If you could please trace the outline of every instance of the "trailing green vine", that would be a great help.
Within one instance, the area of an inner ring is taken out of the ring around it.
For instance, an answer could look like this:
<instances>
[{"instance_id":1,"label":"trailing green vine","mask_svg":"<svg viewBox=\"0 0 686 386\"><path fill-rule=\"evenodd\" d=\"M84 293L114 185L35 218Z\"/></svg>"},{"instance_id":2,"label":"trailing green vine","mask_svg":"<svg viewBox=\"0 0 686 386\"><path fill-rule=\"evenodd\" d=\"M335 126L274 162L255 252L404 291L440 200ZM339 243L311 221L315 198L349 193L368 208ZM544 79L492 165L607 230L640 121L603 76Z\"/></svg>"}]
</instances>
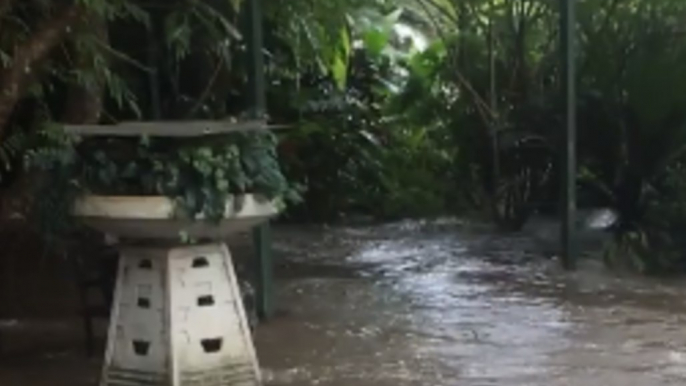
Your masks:
<instances>
[{"instance_id":1,"label":"trailing green vine","mask_svg":"<svg viewBox=\"0 0 686 386\"><path fill-rule=\"evenodd\" d=\"M277 137L271 133L234 133L217 138L203 138L191 141L171 138L140 138L134 139L90 138L79 141L64 134L59 128L51 127L41 133L40 139L26 155L27 168L41 173L41 182L35 196L39 198L35 204L32 218L46 235L55 236L73 227L72 205L79 196L85 194L105 195L166 196L174 200L177 216L188 218L202 217L210 221L217 221L223 218L228 200L252 193L281 204L300 200L298 187L289 184L280 169L276 152ZM241 205L242 200L234 199L233 204Z\"/></svg>"}]
</instances>

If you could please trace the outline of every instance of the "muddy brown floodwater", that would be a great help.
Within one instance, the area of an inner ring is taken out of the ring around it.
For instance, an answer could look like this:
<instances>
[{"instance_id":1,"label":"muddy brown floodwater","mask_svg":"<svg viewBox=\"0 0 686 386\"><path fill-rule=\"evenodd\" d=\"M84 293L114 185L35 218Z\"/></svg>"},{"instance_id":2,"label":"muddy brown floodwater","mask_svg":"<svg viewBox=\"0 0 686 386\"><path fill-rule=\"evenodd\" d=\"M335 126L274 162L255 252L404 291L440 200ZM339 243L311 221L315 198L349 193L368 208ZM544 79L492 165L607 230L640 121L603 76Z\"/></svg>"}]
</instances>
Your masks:
<instances>
[{"instance_id":1,"label":"muddy brown floodwater","mask_svg":"<svg viewBox=\"0 0 686 386\"><path fill-rule=\"evenodd\" d=\"M276 318L259 328L256 342L267 385L281 386L411 386L559 386L619 386L686 385L685 286L679 283L609 275L594 261L585 261L574 275L561 272L556 263L545 257L536 239L525 234L505 236L454 221L429 222L409 222L384 226L325 229L303 228L280 228L276 233L276 256L279 260L278 301L282 310ZM97 377L98 360L85 360L79 350L66 345L52 351L7 358L0 364L0 386L91 386ZM45 335L56 335L64 325L55 324ZM0 325L6 333L22 328Z\"/></svg>"}]
</instances>

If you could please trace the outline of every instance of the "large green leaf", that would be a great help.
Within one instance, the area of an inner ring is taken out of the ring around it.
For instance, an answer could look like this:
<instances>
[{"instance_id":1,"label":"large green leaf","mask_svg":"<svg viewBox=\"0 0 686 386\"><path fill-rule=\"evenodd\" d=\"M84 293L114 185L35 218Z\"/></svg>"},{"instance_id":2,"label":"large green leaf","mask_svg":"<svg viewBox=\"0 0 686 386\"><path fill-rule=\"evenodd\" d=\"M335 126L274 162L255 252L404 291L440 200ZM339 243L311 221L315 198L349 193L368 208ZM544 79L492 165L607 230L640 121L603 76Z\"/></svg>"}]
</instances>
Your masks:
<instances>
[{"instance_id":1,"label":"large green leaf","mask_svg":"<svg viewBox=\"0 0 686 386\"><path fill-rule=\"evenodd\" d=\"M341 55L336 55L331 67L331 73L334 80L338 88L341 90L345 89L347 81L347 76L348 68L347 63Z\"/></svg>"},{"instance_id":2,"label":"large green leaf","mask_svg":"<svg viewBox=\"0 0 686 386\"><path fill-rule=\"evenodd\" d=\"M394 28L403 13L403 9L398 9L373 21L372 19L372 25L369 26L368 30L363 32L363 39L366 49L374 56L380 56L387 47L394 32Z\"/></svg>"},{"instance_id":3,"label":"large green leaf","mask_svg":"<svg viewBox=\"0 0 686 386\"><path fill-rule=\"evenodd\" d=\"M341 90L345 89L347 83L348 65L350 60L351 50L352 49L349 29L345 26L340 29L339 38L333 54L330 71L333 78L338 88Z\"/></svg>"}]
</instances>

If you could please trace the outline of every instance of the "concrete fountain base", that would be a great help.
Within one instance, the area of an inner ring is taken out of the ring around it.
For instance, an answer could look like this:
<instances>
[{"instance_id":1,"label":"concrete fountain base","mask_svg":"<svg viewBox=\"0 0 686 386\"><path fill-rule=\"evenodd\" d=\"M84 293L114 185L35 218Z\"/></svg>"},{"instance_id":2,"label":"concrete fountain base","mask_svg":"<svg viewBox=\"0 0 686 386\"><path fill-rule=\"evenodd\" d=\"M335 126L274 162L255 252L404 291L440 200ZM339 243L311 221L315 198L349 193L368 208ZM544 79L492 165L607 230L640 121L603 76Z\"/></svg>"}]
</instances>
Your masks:
<instances>
[{"instance_id":1,"label":"concrete fountain base","mask_svg":"<svg viewBox=\"0 0 686 386\"><path fill-rule=\"evenodd\" d=\"M100 386L140 386L147 385L174 386L249 386L261 384L260 375L252 340L229 250L224 244L210 244L199 246L123 248L120 266L103 372Z\"/></svg>"},{"instance_id":2,"label":"concrete fountain base","mask_svg":"<svg viewBox=\"0 0 686 386\"><path fill-rule=\"evenodd\" d=\"M86 224L105 233L117 236L124 243L120 248L120 262L101 386L251 386L261 384L259 369L237 279L229 250L223 242L194 246L178 246L181 233L199 240L225 240L228 236L247 231L266 221L278 212L274 202L250 194L229 199L226 203L224 217L221 221L213 222L197 217L178 216L176 203L167 197L105 196L87 196L76 202L74 211Z\"/></svg>"}]
</instances>

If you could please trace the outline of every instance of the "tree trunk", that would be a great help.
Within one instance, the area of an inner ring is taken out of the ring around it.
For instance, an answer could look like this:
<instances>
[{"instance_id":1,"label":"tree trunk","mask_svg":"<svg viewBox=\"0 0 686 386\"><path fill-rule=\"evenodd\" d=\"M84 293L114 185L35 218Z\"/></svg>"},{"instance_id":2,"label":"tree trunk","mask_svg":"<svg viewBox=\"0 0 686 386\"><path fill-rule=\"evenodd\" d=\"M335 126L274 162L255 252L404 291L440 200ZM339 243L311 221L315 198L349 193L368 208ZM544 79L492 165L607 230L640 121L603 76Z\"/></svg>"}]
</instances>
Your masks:
<instances>
[{"instance_id":1,"label":"tree trunk","mask_svg":"<svg viewBox=\"0 0 686 386\"><path fill-rule=\"evenodd\" d=\"M70 33L71 27L82 16L82 8L76 4L63 10L55 16L41 23L27 41L14 49L11 65L6 68L0 69L0 136L2 135L16 105L25 95L36 73L35 69L61 42L66 35Z\"/></svg>"},{"instance_id":2,"label":"tree trunk","mask_svg":"<svg viewBox=\"0 0 686 386\"><path fill-rule=\"evenodd\" d=\"M87 85L71 84L67 92L67 100L63 118L63 122L73 124L95 124L99 122L103 111L104 83L104 79L97 79L95 84ZM89 15L88 20L77 26L77 28L90 34L94 35L106 45L108 39L107 22L101 18L94 15ZM98 71L93 68L94 62L93 53L80 50L72 43L71 50L75 68L80 71Z\"/></svg>"},{"instance_id":3,"label":"tree trunk","mask_svg":"<svg viewBox=\"0 0 686 386\"><path fill-rule=\"evenodd\" d=\"M7 11L11 9L11 7L13 0L0 0L0 17L2 17Z\"/></svg>"}]
</instances>

